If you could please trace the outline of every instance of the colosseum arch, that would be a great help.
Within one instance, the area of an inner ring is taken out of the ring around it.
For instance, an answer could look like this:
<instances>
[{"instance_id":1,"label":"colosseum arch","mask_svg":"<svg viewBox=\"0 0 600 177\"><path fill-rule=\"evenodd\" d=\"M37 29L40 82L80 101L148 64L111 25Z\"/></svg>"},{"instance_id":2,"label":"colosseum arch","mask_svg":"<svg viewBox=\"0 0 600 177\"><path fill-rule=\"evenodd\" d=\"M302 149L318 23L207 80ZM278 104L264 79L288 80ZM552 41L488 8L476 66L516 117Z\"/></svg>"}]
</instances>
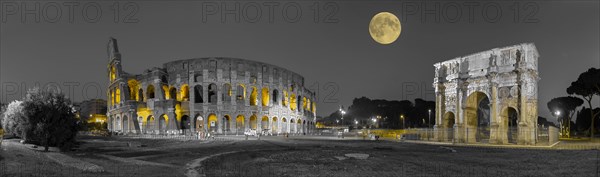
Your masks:
<instances>
[{"instance_id":1,"label":"colosseum arch","mask_svg":"<svg viewBox=\"0 0 600 177\"><path fill-rule=\"evenodd\" d=\"M222 99L225 104L231 104L232 91L231 84L229 83L225 83L224 85L223 83Z\"/></svg>"},{"instance_id":2,"label":"colosseum arch","mask_svg":"<svg viewBox=\"0 0 600 177\"><path fill-rule=\"evenodd\" d=\"M238 84L236 90L236 100L237 104L244 104L244 102L246 95L246 89L244 84Z\"/></svg>"},{"instance_id":3,"label":"colosseum arch","mask_svg":"<svg viewBox=\"0 0 600 177\"><path fill-rule=\"evenodd\" d=\"M294 118L290 119L290 123L289 124L290 128L288 129L290 129L290 133L296 133L297 129L296 128L296 124L294 119L292 119Z\"/></svg>"},{"instance_id":4,"label":"colosseum arch","mask_svg":"<svg viewBox=\"0 0 600 177\"><path fill-rule=\"evenodd\" d=\"M165 84L161 84L161 88L163 88L159 91L161 91L161 95L160 99L163 100L171 99L170 98L169 91L169 87Z\"/></svg>"},{"instance_id":5,"label":"colosseum arch","mask_svg":"<svg viewBox=\"0 0 600 177\"><path fill-rule=\"evenodd\" d=\"M290 97L290 108L292 111L296 111L298 108L297 99L295 94L293 92Z\"/></svg>"},{"instance_id":6,"label":"colosseum arch","mask_svg":"<svg viewBox=\"0 0 600 177\"><path fill-rule=\"evenodd\" d=\"M257 106L258 104L258 92L256 87L252 85L251 90L249 102L250 106Z\"/></svg>"},{"instance_id":7,"label":"colosseum arch","mask_svg":"<svg viewBox=\"0 0 600 177\"><path fill-rule=\"evenodd\" d=\"M145 131L149 133L151 133L156 129L155 124L155 119L153 115L149 115L144 122L145 123L144 128L145 126Z\"/></svg>"},{"instance_id":8,"label":"colosseum arch","mask_svg":"<svg viewBox=\"0 0 600 177\"><path fill-rule=\"evenodd\" d=\"M219 122L216 114L212 113L207 117L207 124L209 132L217 132L218 130Z\"/></svg>"},{"instance_id":9,"label":"colosseum arch","mask_svg":"<svg viewBox=\"0 0 600 177\"><path fill-rule=\"evenodd\" d=\"M231 131L231 121L232 121L230 116L228 115L224 115L221 122L222 122L222 127L223 125L222 131L226 133L230 133Z\"/></svg>"},{"instance_id":10,"label":"colosseum arch","mask_svg":"<svg viewBox=\"0 0 600 177\"><path fill-rule=\"evenodd\" d=\"M249 124L251 130L252 129L256 130L258 127L257 117L254 113L253 116L252 114L249 120Z\"/></svg>"},{"instance_id":11,"label":"colosseum arch","mask_svg":"<svg viewBox=\"0 0 600 177\"><path fill-rule=\"evenodd\" d=\"M116 125L115 126L117 131L122 130L122 125L121 127L122 123L120 116L117 116L116 121L115 120Z\"/></svg>"},{"instance_id":12,"label":"colosseum arch","mask_svg":"<svg viewBox=\"0 0 600 177\"><path fill-rule=\"evenodd\" d=\"M284 118L286 117L282 118L281 123L281 128L280 132L283 133L289 133L289 128L288 123L286 118Z\"/></svg>"},{"instance_id":13,"label":"colosseum arch","mask_svg":"<svg viewBox=\"0 0 600 177\"><path fill-rule=\"evenodd\" d=\"M288 96L288 92L285 90L283 90L282 102L282 106L286 107L287 108L289 104Z\"/></svg>"},{"instance_id":14,"label":"colosseum arch","mask_svg":"<svg viewBox=\"0 0 600 177\"><path fill-rule=\"evenodd\" d=\"M434 128L438 130L435 136L440 140L450 140L471 143L485 143L504 144L508 143L527 144L535 144L537 133L537 84L539 80L537 67L538 53L534 44L521 44L512 46L497 48L434 64L435 70L434 85L436 100L436 124ZM454 124L450 128L450 123Z\"/></svg>"},{"instance_id":15,"label":"colosseum arch","mask_svg":"<svg viewBox=\"0 0 600 177\"><path fill-rule=\"evenodd\" d=\"M138 97L137 101L139 102L141 102L145 101L144 97L144 93L143 89L140 88L137 94L137 99Z\"/></svg>"},{"instance_id":16,"label":"colosseum arch","mask_svg":"<svg viewBox=\"0 0 600 177\"><path fill-rule=\"evenodd\" d=\"M218 100L217 101L218 95L218 89L216 84L214 83L210 83L208 87L208 103L213 104L217 104Z\"/></svg>"},{"instance_id":17,"label":"colosseum arch","mask_svg":"<svg viewBox=\"0 0 600 177\"><path fill-rule=\"evenodd\" d=\"M301 133L305 132L303 130L302 124L302 120L298 119L296 125L297 133Z\"/></svg>"},{"instance_id":18,"label":"colosseum arch","mask_svg":"<svg viewBox=\"0 0 600 177\"><path fill-rule=\"evenodd\" d=\"M269 120L268 116L263 116L261 119L261 129L269 129Z\"/></svg>"},{"instance_id":19,"label":"colosseum arch","mask_svg":"<svg viewBox=\"0 0 600 177\"><path fill-rule=\"evenodd\" d=\"M271 99L272 97L272 104L276 106L278 105L279 97L278 98L279 94L279 93L278 89L273 89Z\"/></svg>"},{"instance_id":20,"label":"colosseum arch","mask_svg":"<svg viewBox=\"0 0 600 177\"><path fill-rule=\"evenodd\" d=\"M236 118L236 132L243 132L245 128L245 116L240 114Z\"/></svg>"},{"instance_id":21,"label":"colosseum arch","mask_svg":"<svg viewBox=\"0 0 600 177\"><path fill-rule=\"evenodd\" d=\"M147 96L147 98L152 99L154 99L156 95L155 92L154 86L152 85L148 85L146 90Z\"/></svg>"},{"instance_id":22,"label":"colosseum arch","mask_svg":"<svg viewBox=\"0 0 600 177\"><path fill-rule=\"evenodd\" d=\"M188 115L182 115L181 118L180 123L179 121L180 125L180 126L183 131L188 131L186 130L190 129L190 122L189 124L190 120L190 119Z\"/></svg>"},{"instance_id":23,"label":"colosseum arch","mask_svg":"<svg viewBox=\"0 0 600 177\"><path fill-rule=\"evenodd\" d=\"M177 88L176 88L173 86L172 85L169 89L169 91L166 97L168 97L165 99L170 99L174 100L177 99Z\"/></svg>"},{"instance_id":24,"label":"colosseum arch","mask_svg":"<svg viewBox=\"0 0 600 177\"><path fill-rule=\"evenodd\" d=\"M279 127L278 124L279 120L278 122L277 117L273 117L271 123L272 126L271 131L273 134L281 132L280 131L278 128Z\"/></svg>"},{"instance_id":25,"label":"colosseum arch","mask_svg":"<svg viewBox=\"0 0 600 177\"><path fill-rule=\"evenodd\" d=\"M123 116L123 124L122 122L123 127L123 129L122 127L124 133L128 133L130 130L129 125L129 121L128 116L124 115L126 116Z\"/></svg>"},{"instance_id":26,"label":"colosseum arch","mask_svg":"<svg viewBox=\"0 0 600 177\"><path fill-rule=\"evenodd\" d=\"M184 84L181 86L180 93L180 97L179 101L189 101L189 88L188 84Z\"/></svg>"},{"instance_id":27,"label":"colosseum arch","mask_svg":"<svg viewBox=\"0 0 600 177\"><path fill-rule=\"evenodd\" d=\"M167 130L168 122L168 116L165 114L163 114L159 116L158 125L158 130L159 134L165 134Z\"/></svg>"},{"instance_id":28,"label":"colosseum arch","mask_svg":"<svg viewBox=\"0 0 600 177\"><path fill-rule=\"evenodd\" d=\"M200 114L196 114L195 119L194 117L195 126L195 130L198 131L207 131L203 128L205 128L204 123L204 119Z\"/></svg>"},{"instance_id":29,"label":"colosseum arch","mask_svg":"<svg viewBox=\"0 0 600 177\"><path fill-rule=\"evenodd\" d=\"M270 97L269 88L267 87L263 87L262 90L261 95L262 99L261 97L262 106L267 106L271 105L269 103L270 100L269 95Z\"/></svg>"},{"instance_id":30,"label":"colosseum arch","mask_svg":"<svg viewBox=\"0 0 600 177\"><path fill-rule=\"evenodd\" d=\"M203 94L203 89L202 85L195 85L194 88L194 103L204 103Z\"/></svg>"}]
</instances>

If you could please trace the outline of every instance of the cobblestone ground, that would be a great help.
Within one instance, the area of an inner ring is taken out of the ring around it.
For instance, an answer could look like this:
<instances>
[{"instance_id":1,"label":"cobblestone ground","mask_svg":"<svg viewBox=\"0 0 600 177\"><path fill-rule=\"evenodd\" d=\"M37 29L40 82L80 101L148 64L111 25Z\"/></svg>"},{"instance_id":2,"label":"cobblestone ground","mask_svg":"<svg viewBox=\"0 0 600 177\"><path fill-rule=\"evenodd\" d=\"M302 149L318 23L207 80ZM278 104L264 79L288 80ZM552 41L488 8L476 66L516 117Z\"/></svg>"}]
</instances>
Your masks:
<instances>
[{"instance_id":1,"label":"cobblestone ground","mask_svg":"<svg viewBox=\"0 0 600 177\"><path fill-rule=\"evenodd\" d=\"M21 144L16 140L5 140L0 151L0 176L177 176L183 176L192 174L211 176L359 176L438 176L442 177L519 176L527 177L566 176L596 176L600 161L597 150L538 150L472 147L457 147L403 143L388 141L365 141L349 138L342 140L332 137L305 137L299 138L263 137L259 140L253 136L247 142L243 136L218 137L208 141L136 138L128 137L93 137L85 136L80 138L81 145L74 152L63 153L77 160L103 167L103 172L91 172L68 166L40 151L43 148L32 148L32 145ZM367 159L358 159L346 156L351 153L368 154Z\"/></svg>"}]
</instances>

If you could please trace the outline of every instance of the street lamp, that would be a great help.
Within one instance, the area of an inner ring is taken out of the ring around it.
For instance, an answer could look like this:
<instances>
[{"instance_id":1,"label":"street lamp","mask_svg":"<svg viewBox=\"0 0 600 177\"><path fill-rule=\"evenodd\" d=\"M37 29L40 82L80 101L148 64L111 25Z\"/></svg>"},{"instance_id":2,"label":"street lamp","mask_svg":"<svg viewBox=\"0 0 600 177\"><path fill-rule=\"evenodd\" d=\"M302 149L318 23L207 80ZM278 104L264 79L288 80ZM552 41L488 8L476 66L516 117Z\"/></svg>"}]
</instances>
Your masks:
<instances>
[{"instance_id":1,"label":"street lamp","mask_svg":"<svg viewBox=\"0 0 600 177\"><path fill-rule=\"evenodd\" d=\"M344 124L344 115L347 113L341 108L341 106L339 110L342 115L341 120L342 118L342 124Z\"/></svg>"},{"instance_id":2,"label":"street lamp","mask_svg":"<svg viewBox=\"0 0 600 177\"><path fill-rule=\"evenodd\" d=\"M402 118L402 126L403 124L402 128L405 129L405 119L403 113L402 115L400 115L401 120Z\"/></svg>"},{"instance_id":3,"label":"street lamp","mask_svg":"<svg viewBox=\"0 0 600 177\"><path fill-rule=\"evenodd\" d=\"M557 120L559 124L559 127L561 136L564 136L563 133L562 121L560 120L559 120L561 112L558 110L557 109L554 113L554 116L555 114Z\"/></svg>"},{"instance_id":4,"label":"street lamp","mask_svg":"<svg viewBox=\"0 0 600 177\"><path fill-rule=\"evenodd\" d=\"M430 128L431 130L431 109L428 109L428 113L429 117L428 122L428 132ZM430 136L428 133L428 141Z\"/></svg>"}]
</instances>

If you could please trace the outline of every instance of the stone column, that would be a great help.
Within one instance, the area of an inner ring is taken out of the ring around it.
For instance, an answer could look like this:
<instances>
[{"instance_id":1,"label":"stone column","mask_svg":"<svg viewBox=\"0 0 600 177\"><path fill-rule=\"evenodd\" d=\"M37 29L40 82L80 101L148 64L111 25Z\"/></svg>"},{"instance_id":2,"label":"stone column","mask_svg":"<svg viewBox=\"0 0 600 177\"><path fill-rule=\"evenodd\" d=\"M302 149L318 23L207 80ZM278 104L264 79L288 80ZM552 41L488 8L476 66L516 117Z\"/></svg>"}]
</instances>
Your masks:
<instances>
[{"instance_id":1,"label":"stone column","mask_svg":"<svg viewBox=\"0 0 600 177\"><path fill-rule=\"evenodd\" d=\"M135 109L129 109L129 114L131 121L130 119L130 124L133 124L128 126L133 127L133 133L138 134L141 132L140 125L138 119L137 113Z\"/></svg>"},{"instance_id":2,"label":"stone column","mask_svg":"<svg viewBox=\"0 0 600 177\"><path fill-rule=\"evenodd\" d=\"M251 115L248 117L244 117L244 128L242 133L247 132L245 131L249 130L251 125L250 124Z\"/></svg>"},{"instance_id":3,"label":"stone column","mask_svg":"<svg viewBox=\"0 0 600 177\"><path fill-rule=\"evenodd\" d=\"M490 138L489 142L491 143L502 144L502 140L503 139L499 138L501 133L503 132L503 126L499 126L501 125L501 119L499 115L498 117L498 87L497 89L498 84L491 80L490 85L491 94L490 103L490 134Z\"/></svg>"},{"instance_id":4,"label":"stone column","mask_svg":"<svg viewBox=\"0 0 600 177\"><path fill-rule=\"evenodd\" d=\"M222 134L223 132L223 126L225 125L223 121L224 118L221 116L223 116L222 113L218 113L216 114L217 118L215 119L217 119L216 123L217 131L218 134ZM218 95L220 95L219 93Z\"/></svg>"},{"instance_id":5,"label":"stone column","mask_svg":"<svg viewBox=\"0 0 600 177\"><path fill-rule=\"evenodd\" d=\"M174 108L168 108L167 116L169 119L168 121L167 134L172 134L170 133L177 132L179 129L179 125L177 120L177 116L176 116Z\"/></svg>"},{"instance_id":6,"label":"stone column","mask_svg":"<svg viewBox=\"0 0 600 177\"><path fill-rule=\"evenodd\" d=\"M443 93L440 93L439 89L437 93L436 92L435 111L435 124L433 127L434 135L434 139L438 141L442 141L443 137L445 137L445 133L443 130L442 132L443 126L441 126L443 122L441 116L445 111L443 108L444 103L443 100ZM438 90L439 86L436 86L437 88Z\"/></svg>"},{"instance_id":7,"label":"stone column","mask_svg":"<svg viewBox=\"0 0 600 177\"><path fill-rule=\"evenodd\" d=\"M465 101L465 92L460 84L463 84L459 82L458 84L457 82L457 100L456 105L457 103L456 110L456 116L458 120L455 124L454 128L455 132L455 136L458 142L464 143L467 139L466 140L467 133L465 117L465 109L466 107L464 103Z\"/></svg>"}]
</instances>

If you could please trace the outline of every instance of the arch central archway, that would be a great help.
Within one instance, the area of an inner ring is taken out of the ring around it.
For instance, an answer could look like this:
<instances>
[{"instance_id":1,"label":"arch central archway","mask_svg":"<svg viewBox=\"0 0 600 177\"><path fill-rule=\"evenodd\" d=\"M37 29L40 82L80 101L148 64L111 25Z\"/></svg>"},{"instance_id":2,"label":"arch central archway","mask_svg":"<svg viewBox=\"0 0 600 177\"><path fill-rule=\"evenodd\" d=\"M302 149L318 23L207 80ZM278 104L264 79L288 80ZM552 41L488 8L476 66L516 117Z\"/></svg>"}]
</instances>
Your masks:
<instances>
[{"instance_id":1,"label":"arch central archway","mask_svg":"<svg viewBox=\"0 0 600 177\"><path fill-rule=\"evenodd\" d=\"M489 142L490 134L490 101L488 97L485 93L476 91L472 93L467 97L466 104L465 115L467 123L466 125L467 129L466 131L467 135L467 142Z\"/></svg>"}]
</instances>

